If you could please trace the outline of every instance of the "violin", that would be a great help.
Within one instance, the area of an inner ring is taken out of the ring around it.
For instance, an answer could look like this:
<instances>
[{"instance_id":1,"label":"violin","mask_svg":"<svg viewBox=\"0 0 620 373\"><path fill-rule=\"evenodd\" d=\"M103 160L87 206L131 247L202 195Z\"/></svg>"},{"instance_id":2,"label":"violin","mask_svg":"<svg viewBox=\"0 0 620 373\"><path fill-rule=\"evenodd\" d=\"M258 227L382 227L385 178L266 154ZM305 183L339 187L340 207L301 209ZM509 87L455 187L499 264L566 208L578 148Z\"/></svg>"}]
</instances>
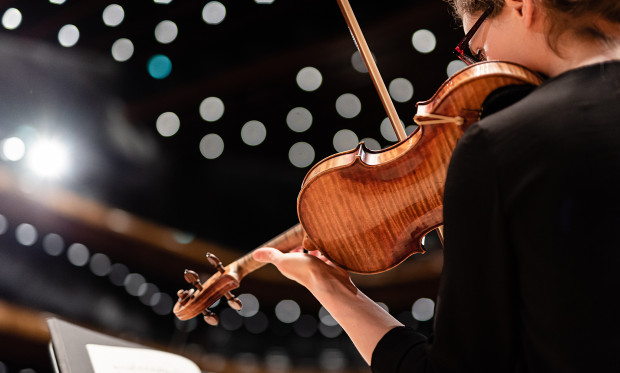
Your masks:
<instances>
[{"instance_id":1,"label":"violin","mask_svg":"<svg viewBox=\"0 0 620 373\"><path fill-rule=\"evenodd\" d=\"M466 68L445 82L430 100L417 104L417 113L414 119L420 126L406 140L381 151L373 151L366 148L363 143L353 150L331 156L315 165L305 177L298 200L298 216L306 234L303 245L307 248L315 248L333 262L352 272L369 274L381 272L393 268L412 254L424 252L421 241L424 236L442 224L442 199L447 168L453 149L467 126L479 119L483 102L490 93L501 87L520 84L534 84L538 82L536 75L520 66L503 62L485 62Z\"/></svg>"},{"instance_id":2,"label":"violin","mask_svg":"<svg viewBox=\"0 0 620 373\"><path fill-rule=\"evenodd\" d=\"M351 272L366 274L379 273L393 268L415 253L424 253L421 239L433 230L441 228L443 221L442 199L448 164L454 148L467 127L480 119L487 97L496 90L510 86L539 85L542 80L538 74L514 63L491 61L468 66L446 80L429 100L417 103L417 112L413 119L418 125L417 129L407 137L357 24L347 0L338 0L357 46L364 59L384 106L400 140L396 145L378 151L370 150L362 143L352 150L332 155L313 166L304 178L297 202L297 210L300 223L260 246L273 247L283 252L288 252L301 246L308 250L318 250L335 264ZM180 290L173 312L182 321L202 314L207 324L216 325L219 318L208 308L224 295L233 309L239 310L243 305L230 291L238 288L243 277L266 264L253 260L253 250L225 267L214 254L207 253L207 259L218 271L203 284L194 271L185 270L185 280L194 287L189 290Z\"/></svg>"}]
</instances>

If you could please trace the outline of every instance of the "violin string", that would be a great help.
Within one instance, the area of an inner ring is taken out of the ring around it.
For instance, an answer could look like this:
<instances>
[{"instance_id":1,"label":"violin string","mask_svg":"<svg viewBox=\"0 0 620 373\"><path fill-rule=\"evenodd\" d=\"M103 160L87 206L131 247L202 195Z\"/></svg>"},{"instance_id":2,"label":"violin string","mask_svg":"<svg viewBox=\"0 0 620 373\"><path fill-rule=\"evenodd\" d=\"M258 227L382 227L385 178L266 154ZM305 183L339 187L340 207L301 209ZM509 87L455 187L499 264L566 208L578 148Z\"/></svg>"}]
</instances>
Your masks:
<instances>
[{"instance_id":1,"label":"violin string","mask_svg":"<svg viewBox=\"0 0 620 373\"><path fill-rule=\"evenodd\" d=\"M448 123L452 123L460 126L464 124L464 118L458 116L454 117L435 114L430 113L422 116L416 116L414 119L415 123L419 125L428 125ZM431 119L425 119L429 117Z\"/></svg>"}]
</instances>

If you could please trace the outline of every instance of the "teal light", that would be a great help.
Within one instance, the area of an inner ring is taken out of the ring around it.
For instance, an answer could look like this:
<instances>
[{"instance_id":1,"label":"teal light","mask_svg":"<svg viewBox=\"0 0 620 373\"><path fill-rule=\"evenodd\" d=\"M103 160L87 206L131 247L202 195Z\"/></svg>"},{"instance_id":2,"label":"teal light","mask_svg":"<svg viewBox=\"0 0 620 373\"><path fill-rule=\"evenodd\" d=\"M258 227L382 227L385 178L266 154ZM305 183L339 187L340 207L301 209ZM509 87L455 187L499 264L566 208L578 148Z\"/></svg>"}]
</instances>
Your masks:
<instances>
[{"instance_id":1,"label":"teal light","mask_svg":"<svg viewBox=\"0 0 620 373\"><path fill-rule=\"evenodd\" d=\"M170 75L172 67L171 61L168 57L164 55L159 54L151 57L147 64L147 68L149 73L153 78L158 79L163 79Z\"/></svg>"}]
</instances>

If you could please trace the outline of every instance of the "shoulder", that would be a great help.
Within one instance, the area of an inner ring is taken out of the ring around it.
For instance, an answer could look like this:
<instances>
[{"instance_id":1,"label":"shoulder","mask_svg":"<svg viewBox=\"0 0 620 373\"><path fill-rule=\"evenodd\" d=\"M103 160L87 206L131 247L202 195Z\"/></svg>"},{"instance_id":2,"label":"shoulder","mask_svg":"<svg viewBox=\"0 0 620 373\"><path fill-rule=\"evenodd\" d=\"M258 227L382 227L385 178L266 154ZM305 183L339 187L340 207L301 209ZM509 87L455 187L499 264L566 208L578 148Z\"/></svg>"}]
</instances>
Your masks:
<instances>
[{"instance_id":1,"label":"shoulder","mask_svg":"<svg viewBox=\"0 0 620 373\"><path fill-rule=\"evenodd\" d=\"M476 125L480 130L472 131L470 135L479 136L475 132L484 132L491 151L494 156L510 153L521 156L531 155L533 151L559 154L577 150L596 141L607 141L611 132L617 128L617 119L620 115L620 60L606 63L593 65L573 70L546 81L524 98L512 105L479 121ZM469 128L463 137L469 137Z\"/></svg>"},{"instance_id":2,"label":"shoulder","mask_svg":"<svg viewBox=\"0 0 620 373\"><path fill-rule=\"evenodd\" d=\"M611 149L620 148L617 120L620 116L620 61L594 65L572 71L546 81L522 99L502 110L488 116L468 128L455 147L451 164L465 166L473 162L481 162L488 168L496 169L501 173L505 171L516 171L528 166L540 168L547 165L567 163L590 156L591 149L605 147Z\"/></svg>"}]
</instances>

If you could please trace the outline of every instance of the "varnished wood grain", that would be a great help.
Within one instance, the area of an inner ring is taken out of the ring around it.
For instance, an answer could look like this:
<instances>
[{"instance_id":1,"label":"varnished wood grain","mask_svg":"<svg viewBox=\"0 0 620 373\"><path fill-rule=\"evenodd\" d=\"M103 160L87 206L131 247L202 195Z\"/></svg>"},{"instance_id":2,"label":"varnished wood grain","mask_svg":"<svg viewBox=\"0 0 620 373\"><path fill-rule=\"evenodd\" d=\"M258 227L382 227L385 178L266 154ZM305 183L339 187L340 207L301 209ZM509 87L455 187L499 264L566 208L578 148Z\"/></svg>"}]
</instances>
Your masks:
<instances>
[{"instance_id":1,"label":"varnished wood grain","mask_svg":"<svg viewBox=\"0 0 620 373\"><path fill-rule=\"evenodd\" d=\"M349 271L360 273L378 273L394 267L414 253L422 253L421 239L430 231L443 223L442 202L445 178L451 154L466 125L477 120L483 100L495 89L511 84L538 84L541 80L536 74L514 64L499 62L488 62L470 66L445 82L431 100L418 104L417 118L423 120L428 113L454 117L463 116L465 125L459 126L454 123L446 123L421 126L403 142L378 152L369 150L362 144L353 150L328 157L313 167L305 178L298 200L298 217L312 244L331 260Z\"/></svg>"}]
</instances>

